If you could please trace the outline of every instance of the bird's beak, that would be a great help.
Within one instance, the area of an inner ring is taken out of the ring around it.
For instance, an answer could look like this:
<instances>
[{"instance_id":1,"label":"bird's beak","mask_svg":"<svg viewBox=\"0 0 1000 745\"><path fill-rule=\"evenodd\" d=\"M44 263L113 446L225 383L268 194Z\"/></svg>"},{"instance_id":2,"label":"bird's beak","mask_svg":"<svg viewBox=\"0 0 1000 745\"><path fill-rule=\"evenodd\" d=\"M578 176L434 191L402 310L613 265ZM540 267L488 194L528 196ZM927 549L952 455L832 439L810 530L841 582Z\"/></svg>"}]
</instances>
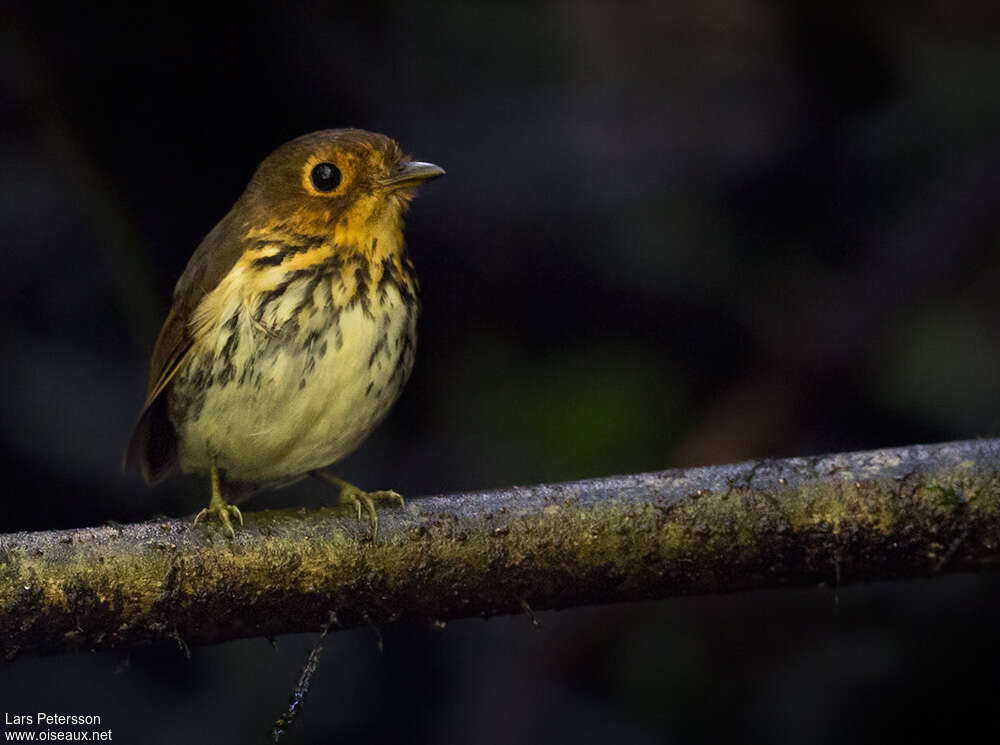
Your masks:
<instances>
[{"instance_id":1,"label":"bird's beak","mask_svg":"<svg viewBox=\"0 0 1000 745\"><path fill-rule=\"evenodd\" d=\"M383 187L387 190L393 190L406 187L412 187L446 174L443 168L431 163L414 161L403 161L394 168L392 174L381 182Z\"/></svg>"}]
</instances>

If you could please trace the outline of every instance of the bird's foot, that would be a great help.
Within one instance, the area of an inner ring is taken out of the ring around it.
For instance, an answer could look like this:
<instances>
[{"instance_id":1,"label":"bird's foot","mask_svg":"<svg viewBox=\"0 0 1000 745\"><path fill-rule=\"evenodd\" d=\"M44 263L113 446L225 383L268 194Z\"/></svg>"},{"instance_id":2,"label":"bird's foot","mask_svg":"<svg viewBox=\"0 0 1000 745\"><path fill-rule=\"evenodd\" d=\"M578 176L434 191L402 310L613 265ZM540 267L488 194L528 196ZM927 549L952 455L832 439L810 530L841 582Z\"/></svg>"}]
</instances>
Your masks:
<instances>
[{"instance_id":1,"label":"bird's foot","mask_svg":"<svg viewBox=\"0 0 1000 745\"><path fill-rule=\"evenodd\" d=\"M346 503L355 505L358 520L362 519L363 507L377 532L378 517L375 505L376 501L385 501L398 502L399 506L405 507L405 501L400 494L392 490L382 490L371 492L366 492L357 487L347 483L341 488L340 497L340 504Z\"/></svg>"},{"instance_id":2,"label":"bird's foot","mask_svg":"<svg viewBox=\"0 0 1000 745\"><path fill-rule=\"evenodd\" d=\"M238 507L226 502L219 496L213 495L211 500L209 506L201 510L195 518L194 523L196 526L203 517L217 517L222 524L225 531L229 538L235 539L235 533L231 523L230 515L238 519L241 527L244 525L242 514Z\"/></svg>"},{"instance_id":3,"label":"bird's foot","mask_svg":"<svg viewBox=\"0 0 1000 745\"><path fill-rule=\"evenodd\" d=\"M405 501L400 494L392 490L384 490L367 492L337 477L322 471L315 471L313 475L340 488L339 504L353 504L356 509L358 521L362 519L363 511L366 512L373 526L373 536L377 536L378 524L378 518L375 502L380 501L389 501L405 508Z\"/></svg>"}]
</instances>

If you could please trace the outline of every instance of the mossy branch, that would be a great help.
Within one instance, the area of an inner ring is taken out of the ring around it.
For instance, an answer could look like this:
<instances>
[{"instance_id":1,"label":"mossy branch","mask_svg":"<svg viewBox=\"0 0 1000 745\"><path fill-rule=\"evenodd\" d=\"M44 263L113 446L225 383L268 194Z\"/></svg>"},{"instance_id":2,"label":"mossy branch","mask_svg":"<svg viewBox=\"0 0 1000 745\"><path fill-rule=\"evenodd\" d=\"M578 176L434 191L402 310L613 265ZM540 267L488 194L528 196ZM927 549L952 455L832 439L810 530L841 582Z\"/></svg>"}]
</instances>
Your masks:
<instances>
[{"instance_id":1,"label":"mossy branch","mask_svg":"<svg viewBox=\"0 0 1000 745\"><path fill-rule=\"evenodd\" d=\"M404 621L424 622L688 594L930 576L943 571L975 570L1000 559L1000 440L984 440L816 457L761 461L409 500L406 509L382 509L378 535L343 509L250 512L233 542L214 525L193 527L188 519L76 530L10 534L0 537L0 638L4 654L133 647L171 639L181 644L208 644L244 637L319 630L334 620L333 628Z\"/></svg>"}]
</instances>

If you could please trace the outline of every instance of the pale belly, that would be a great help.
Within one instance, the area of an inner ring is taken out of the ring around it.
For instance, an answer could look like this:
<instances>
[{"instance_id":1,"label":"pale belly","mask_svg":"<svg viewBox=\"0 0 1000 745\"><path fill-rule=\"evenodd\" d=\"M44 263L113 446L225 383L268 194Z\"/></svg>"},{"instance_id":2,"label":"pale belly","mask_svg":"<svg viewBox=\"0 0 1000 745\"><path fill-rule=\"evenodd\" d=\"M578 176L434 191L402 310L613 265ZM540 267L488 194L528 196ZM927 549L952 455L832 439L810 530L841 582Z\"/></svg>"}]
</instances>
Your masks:
<instances>
[{"instance_id":1,"label":"pale belly","mask_svg":"<svg viewBox=\"0 0 1000 745\"><path fill-rule=\"evenodd\" d=\"M342 309L331 325L321 310L291 333L274 334L243 312L221 328L210 349L197 350L190 365L174 379L170 394L170 416L177 430L180 466L184 472L208 472L212 457L228 479L244 481L280 481L332 464L352 452L383 419L398 396L412 369L416 338L416 310L403 303L397 290L391 286L377 304Z\"/></svg>"}]
</instances>

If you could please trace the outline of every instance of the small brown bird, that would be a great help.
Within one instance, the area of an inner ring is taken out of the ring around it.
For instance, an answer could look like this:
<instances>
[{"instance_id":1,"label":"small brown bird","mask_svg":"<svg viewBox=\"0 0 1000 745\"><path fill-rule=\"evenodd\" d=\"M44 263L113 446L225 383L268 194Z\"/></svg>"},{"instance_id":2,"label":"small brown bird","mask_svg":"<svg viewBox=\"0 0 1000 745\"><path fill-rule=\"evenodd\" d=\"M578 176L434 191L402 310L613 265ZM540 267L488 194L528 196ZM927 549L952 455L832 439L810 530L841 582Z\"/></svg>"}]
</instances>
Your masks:
<instances>
[{"instance_id":1,"label":"small brown bird","mask_svg":"<svg viewBox=\"0 0 1000 745\"><path fill-rule=\"evenodd\" d=\"M403 215L419 184L445 173L438 165L410 160L390 137L355 129L317 131L284 144L261 163L243 194L197 248L176 285L171 308L154 347L146 403L125 454L124 465L137 461L148 484L160 483L179 462L182 472L209 473L212 491L210 505L197 516L216 515L232 537L231 514L243 522L239 509L223 500L222 483L244 482L277 487L311 473L340 487L341 499L365 507L375 523L374 497L400 498L394 491L367 493L321 470L349 454L373 431L398 397L413 367L419 306L417 281L402 238Z\"/></svg>"}]
</instances>

